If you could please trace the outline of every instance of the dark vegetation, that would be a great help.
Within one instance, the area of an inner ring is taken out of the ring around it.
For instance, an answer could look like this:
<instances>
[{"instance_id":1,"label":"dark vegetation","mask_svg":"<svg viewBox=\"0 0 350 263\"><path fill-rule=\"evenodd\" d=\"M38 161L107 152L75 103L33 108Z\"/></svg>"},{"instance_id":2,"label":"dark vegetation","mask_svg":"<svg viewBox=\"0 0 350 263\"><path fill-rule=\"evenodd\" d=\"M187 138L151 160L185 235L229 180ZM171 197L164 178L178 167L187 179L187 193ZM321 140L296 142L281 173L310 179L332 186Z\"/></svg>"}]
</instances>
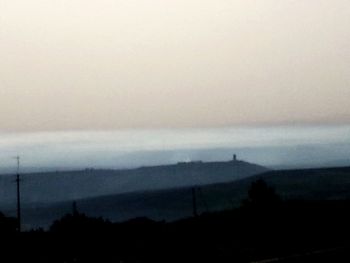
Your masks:
<instances>
[{"instance_id":1,"label":"dark vegetation","mask_svg":"<svg viewBox=\"0 0 350 263\"><path fill-rule=\"evenodd\" d=\"M155 221L145 218L138 218L121 223L112 223L101 218L91 218L79 212L75 204L71 213L54 222L48 231L39 230L15 234L12 219L1 216L2 262L260 262L349 262L350 258L348 251L350 247L350 200L283 200L265 180L257 179L250 184L247 197L238 208L219 212L203 213L199 216L171 222Z\"/></svg>"}]
</instances>

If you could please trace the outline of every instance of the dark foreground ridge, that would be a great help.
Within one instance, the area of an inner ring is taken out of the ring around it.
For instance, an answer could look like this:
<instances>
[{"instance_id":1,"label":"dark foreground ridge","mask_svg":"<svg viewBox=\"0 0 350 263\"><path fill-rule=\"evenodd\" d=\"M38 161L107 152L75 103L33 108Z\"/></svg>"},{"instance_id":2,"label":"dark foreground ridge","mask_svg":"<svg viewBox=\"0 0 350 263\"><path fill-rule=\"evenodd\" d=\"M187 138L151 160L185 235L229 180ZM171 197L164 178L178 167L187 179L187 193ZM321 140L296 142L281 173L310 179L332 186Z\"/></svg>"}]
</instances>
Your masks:
<instances>
[{"instance_id":1,"label":"dark foreground ridge","mask_svg":"<svg viewBox=\"0 0 350 263\"><path fill-rule=\"evenodd\" d=\"M138 218L122 223L112 223L99 218L90 218L74 209L72 213L65 216L53 224L48 232L42 230L16 234L14 221L1 216L2 250L0 261L5 262L188 262L334 262L349 262L350 234L350 201L343 200L293 201L284 201L263 180L257 180L251 184L247 197L239 208L215 213L205 213L199 216L181 220L170 223L153 221L146 218Z\"/></svg>"}]
</instances>

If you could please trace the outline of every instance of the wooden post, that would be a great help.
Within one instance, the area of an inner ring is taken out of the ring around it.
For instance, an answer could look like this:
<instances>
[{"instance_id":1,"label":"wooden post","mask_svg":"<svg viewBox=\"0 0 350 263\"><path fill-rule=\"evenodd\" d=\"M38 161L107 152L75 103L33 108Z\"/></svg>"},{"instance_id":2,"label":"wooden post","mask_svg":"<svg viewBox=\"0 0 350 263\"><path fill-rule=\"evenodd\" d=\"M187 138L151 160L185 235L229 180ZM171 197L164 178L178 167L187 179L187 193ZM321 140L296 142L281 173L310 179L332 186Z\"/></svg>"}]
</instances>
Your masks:
<instances>
[{"instance_id":1,"label":"wooden post","mask_svg":"<svg viewBox=\"0 0 350 263\"><path fill-rule=\"evenodd\" d=\"M197 208L196 199L196 190L193 186L192 188L192 194L193 210L193 216L196 217L198 216Z\"/></svg>"}]
</instances>

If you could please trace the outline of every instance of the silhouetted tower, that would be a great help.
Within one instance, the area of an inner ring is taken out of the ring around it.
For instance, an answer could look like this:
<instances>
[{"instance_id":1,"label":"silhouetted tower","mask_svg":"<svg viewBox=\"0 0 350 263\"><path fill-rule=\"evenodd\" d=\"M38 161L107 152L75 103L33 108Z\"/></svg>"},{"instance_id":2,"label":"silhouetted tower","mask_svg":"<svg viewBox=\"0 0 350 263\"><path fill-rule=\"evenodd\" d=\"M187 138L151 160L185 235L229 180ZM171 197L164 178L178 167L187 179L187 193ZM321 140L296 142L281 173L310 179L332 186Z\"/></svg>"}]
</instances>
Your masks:
<instances>
[{"instance_id":1,"label":"silhouetted tower","mask_svg":"<svg viewBox=\"0 0 350 263\"><path fill-rule=\"evenodd\" d=\"M193 186L192 188L192 195L193 211L193 216L196 217L198 216L197 208L196 197L196 190Z\"/></svg>"},{"instance_id":2,"label":"silhouetted tower","mask_svg":"<svg viewBox=\"0 0 350 263\"><path fill-rule=\"evenodd\" d=\"M235 154L233 154L233 160L234 162L237 161L237 155Z\"/></svg>"},{"instance_id":3,"label":"silhouetted tower","mask_svg":"<svg viewBox=\"0 0 350 263\"><path fill-rule=\"evenodd\" d=\"M19 172L20 166L20 158L21 157L17 156L15 158L17 161L17 169L16 176L17 194L17 221L18 225L17 228L18 232L21 232L21 206L20 201L21 203L20 194L20 176Z\"/></svg>"}]
</instances>

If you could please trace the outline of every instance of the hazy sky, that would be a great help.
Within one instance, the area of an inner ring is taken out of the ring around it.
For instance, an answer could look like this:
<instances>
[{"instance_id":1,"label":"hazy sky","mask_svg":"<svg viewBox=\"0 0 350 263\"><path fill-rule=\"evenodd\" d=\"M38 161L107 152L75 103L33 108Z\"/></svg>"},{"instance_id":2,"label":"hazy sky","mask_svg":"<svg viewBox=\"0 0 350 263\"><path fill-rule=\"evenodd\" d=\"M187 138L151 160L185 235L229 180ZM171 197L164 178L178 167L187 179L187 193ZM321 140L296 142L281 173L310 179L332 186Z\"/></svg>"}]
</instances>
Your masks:
<instances>
[{"instance_id":1,"label":"hazy sky","mask_svg":"<svg viewBox=\"0 0 350 263\"><path fill-rule=\"evenodd\" d=\"M132 128L208 127L250 124L310 123L350 123L350 0L238 0L234 1L200 0L30 0L0 0L0 131L21 131Z\"/></svg>"}]
</instances>

